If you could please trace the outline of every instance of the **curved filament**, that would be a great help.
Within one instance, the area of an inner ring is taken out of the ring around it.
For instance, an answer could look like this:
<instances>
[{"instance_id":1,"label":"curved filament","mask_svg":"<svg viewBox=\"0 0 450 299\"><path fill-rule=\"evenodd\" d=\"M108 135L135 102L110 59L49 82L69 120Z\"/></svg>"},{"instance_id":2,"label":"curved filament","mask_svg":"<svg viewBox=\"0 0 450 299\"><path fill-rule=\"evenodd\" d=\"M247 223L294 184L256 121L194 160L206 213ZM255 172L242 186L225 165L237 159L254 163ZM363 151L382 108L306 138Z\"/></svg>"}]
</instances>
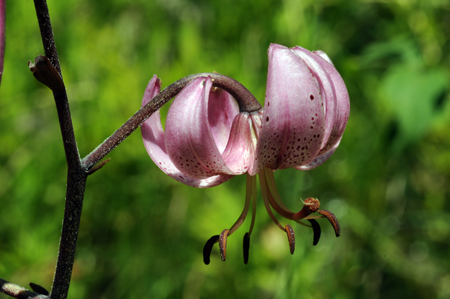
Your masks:
<instances>
[{"instance_id":1,"label":"curved filament","mask_svg":"<svg viewBox=\"0 0 450 299\"><path fill-rule=\"evenodd\" d=\"M256 187L256 185L253 189L252 176L251 178L248 174L247 176L246 183L246 196L244 208L241 214L237 220L232 226L229 230L228 236L229 236L233 233L241 226L245 219L248 213L253 194L253 190L254 188L256 194ZM253 211L252 212L252 223L254 222Z\"/></svg>"},{"instance_id":2,"label":"curved filament","mask_svg":"<svg viewBox=\"0 0 450 299\"><path fill-rule=\"evenodd\" d=\"M259 178L262 196L265 207L270 217L278 227L282 230L286 232L286 229L281 225L273 214L271 209L270 200L272 199L270 195L269 187L268 187L264 171L263 171L259 173Z\"/></svg>"}]
</instances>

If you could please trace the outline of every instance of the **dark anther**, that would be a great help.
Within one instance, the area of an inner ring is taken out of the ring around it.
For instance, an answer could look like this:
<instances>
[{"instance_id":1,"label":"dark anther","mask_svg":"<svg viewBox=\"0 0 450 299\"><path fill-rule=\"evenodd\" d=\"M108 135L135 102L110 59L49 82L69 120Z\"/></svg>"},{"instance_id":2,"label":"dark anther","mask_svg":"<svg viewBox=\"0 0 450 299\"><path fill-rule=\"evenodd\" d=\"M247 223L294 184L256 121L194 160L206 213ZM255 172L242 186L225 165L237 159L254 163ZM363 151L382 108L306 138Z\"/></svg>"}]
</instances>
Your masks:
<instances>
[{"instance_id":1,"label":"dark anther","mask_svg":"<svg viewBox=\"0 0 450 299\"><path fill-rule=\"evenodd\" d=\"M209 265L210 261L210 256L213 246L219 239L219 235L215 235L211 237L206 243L203 250L203 260L206 265Z\"/></svg>"},{"instance_id":2,"label":"dark anther","mask_svg":"<svg viewBox=\"0 0 450 299\"><path fill-rule=\"evenodd\" d=\"M43 287L34 283L30 282L29 284L32 290L37 293L39 294L46 295L46 296L49 295L49 292Z\"/></svg>"},{"instance_id":3,"label":"dark anther","mask_svg":"<svg viewBox=\"0 0 450 299\"><path fill-rule=\"evenodd\" d=\"M319 224L316 220L312 219L308 219L309 222L311 223L314 235L313 240L313 246L317 245L319 241L321 234L321 229Z\"/></svg>"},{"instance_id":4,"label":"dark anther","mask_svg":"<svg viewBox=\"0 0 450 299\"><path fill-rule=\"evenodd\" d=\"M250 238L250 234L247 232L244 236L243 244L243 248L244 264L247 264L248 262L249 256Z\"/></svg>"},{"instance_id":5,"label":"dark anther","mask_svg":"<svg viewBox=\"0 0 450 299\"><path fill-rule=\"evenodd\" d=\"M222 261L225 261L226 259L226 252L227 238L229 230L227 229L226 229L220 234L219 239L219 243L220 253Z\"/></svg>"},{"instance_id":6,"label":"dark anther","mask_svg":"<svg viewBox=\"0 0 450 299\"><path fill-rule=\"evenodd\" d=\"M318 213L326 217L329 221L333 227L335 231L336 237L339 237L340 235L340 226L338 221L336 217L332 212L325 210L319 210Z\"/></svg>"},{"instance_id":7,"label":"dark anther","mask_svg":"<svg viewBox=\"0 0 450 299\"><path fill-rule=\"evenodd\" d=\"M292 254L294 254L295 248L295 236L293 228L288 224L285 227L288 238L290 250L291 255Z\"/></svg>"}]
</instances>

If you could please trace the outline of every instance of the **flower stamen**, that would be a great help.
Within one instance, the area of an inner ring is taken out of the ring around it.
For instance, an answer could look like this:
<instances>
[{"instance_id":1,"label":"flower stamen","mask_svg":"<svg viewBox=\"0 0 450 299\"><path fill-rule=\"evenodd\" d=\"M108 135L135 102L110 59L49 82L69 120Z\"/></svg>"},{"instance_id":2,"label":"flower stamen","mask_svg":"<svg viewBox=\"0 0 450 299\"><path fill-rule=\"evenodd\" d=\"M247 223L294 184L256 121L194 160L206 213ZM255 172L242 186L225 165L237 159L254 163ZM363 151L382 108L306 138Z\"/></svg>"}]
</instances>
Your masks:
<instances>
[{"instance_id":1,"label":"flower stamen","mask_svg":"<svg viewBox=\"0 0 450 299\"><path fill-rule=\"evenodd\" d=\"M290 216L294 214L287 209L281 201L281 205L278 204L272 195L267 178L266 174L270 173L272 176L271 170L267 168L259 174L260 179L260 183L262 194L264 204L269 215L276 225L287 234L291 254L293 254L295 250L295 236L293 228L288 224L284 227L281 225L272 212L271 207L275 209L282 217L290 219ZM276 189L272 189L272 190L276 191ZM284 208L281 206L283 204Z\"/></svg>"},{"instance_id":2,"label":"flower stamen","mask_svg":"<svg viewBox=\"0 0 450 299\"><path fill-rule=\"evenodd\" d=\"M294 254L295 248L295 236L293 228L288 224L285 227L289 243L290 251L291 254Z\"/></svg>"},{"instance_id":3,"label":"flower stamen","mask_svg":"<svg viewBox=\"0 0 450 299\"><path fill-rule=\"evenodd\" d=\"M248 232L244 235L243 246L243 250L244 264L247 264L248 262L249 256L250 238L250 233Z\"/></svg>"},{"instance_id":4,"label":"flower stamen","mask_svg":"<svg viewBox=\"0 0 450 299\"><path fill-rule=\"evenodd\" d=\"M284 204L280 197L275 184L275 180L271 169L265 168L260 174L260 184L263 189L263 185L268 192L267 196L270 204L278 214L287 219L296 221L304 218L315 212L319 209L320 205L319 200L311 197L306 199L304 202L304 205L301 211L295 213L289 210ZM264 193L264 189L262 192Z\"/></svg>"},{"instance_id":5,"label":"flower stamen","mask_svg":"<svg viewBox=\"0 0 450 299\"><path fill-rule=\"evenodd\" d=\"M252 207L252 215L251 222L249 230L244 236L243 244L243 248L244 264L248 264L249 255L250 241L250 237L254 226L256 215L257 194L256 189L256 178L255 176L251 176L247 174L247 194L249 193L248 189L251 189L250 195L251 193Z\"/></svg>"},{"instance_id":6,"label":"flower stamen","mask_svg":"<svg viewBox=\"0 0 450 299\"><path fill-rule=\"evenodd\" d=\"M270 217L277 226L282 230L286 232L286 229L281 225L273 214L271 208L271 203L273 202L273 198L270 193L268 187L267 182L265 179L264 171L259 174L259 175L261 191L264 205ZM272 205L273 208L282 216L283 216L283 210L280 211L280 212L276 209L280 206L275 207Z\"/></svg>"},{"instance_id":7,"label":"flower stamen","mask_svg":"<svg viewBox=\"0 0 450 299\"><path fill-rule=\"evenodd\" d=\"M252 196L252 181L251 177L247 174L246 191L246 196L244 208L241 214L237 220L232 226L229 230L228 236L235 232L242 224L244 221L248 213Z\"/></svg>"},{"instance_id":8,"label":"flower stamen","mask_svg":"<svg viewBox=\"0 0 450 299\"><path fill-rule=\"evenodd\" d=\"M203 256L204 262L207 266L210 262L210 256L213 246L217 242L219 242L219 248L222 261L226 261L226 252L227 238L239 228L244 222L249 210L250 202L252 202L252 217L249 232L246 233L244 237L244 263L247 264L249 255L250 237L252 231L254 226L256 214L256 178L253 176L247 175L246 187L246 196L244 208L241 214L237 220L230 229L225 229L220 235L216 235L210 238L206 243L203 250Z\"/></svg>"},{"instance_id":9,"label":"flower stamen","mask_svg":"<svg viewBox=\"0 0 450 299\"><path fill-rule=\"evenodd\" d=\"M313 246L315 246L318 244L321 234L321 229L319 224L316 220L312 219L308 219L308 220L311 224L313 231L314 235L313 236Z\"/></svg>"},{"instance_id":10,"label":"flower stamen","mask_svg":"<svg viewBox=\"0 0 450 299\"><path fill-rule=\"evenodd\" d=\"M339 237L340 235L340 226L338 221L336 217L332 212L325 210L319 210L318 213L326 217L333 227L335 231L336 237Z\"/></svg>"},{"instance_id":11,"label":"flower stamen","mask_svg":"<svg viewBox=\"0 0 450 299\"><path fill-rule=\"evenodd\" d=\"M207 241L203 249L203 260L205 264L205 265L209 265L210 261L210 256L213 246L216 242L218 242L220 236L218 235L214 235Z\"/></svg>"},{"instance_id":12,"label":"flower stamen","mask_svg":"<svg viewBox=\"0 0 450 299\"><path fill-rule=\"evenodd\" d=\"M220 253L222 261L225 261L226 259L226 254L227 238L230 230L226 229L220 234L219 239L219 245Z\"/></svg>"}]
</instances>

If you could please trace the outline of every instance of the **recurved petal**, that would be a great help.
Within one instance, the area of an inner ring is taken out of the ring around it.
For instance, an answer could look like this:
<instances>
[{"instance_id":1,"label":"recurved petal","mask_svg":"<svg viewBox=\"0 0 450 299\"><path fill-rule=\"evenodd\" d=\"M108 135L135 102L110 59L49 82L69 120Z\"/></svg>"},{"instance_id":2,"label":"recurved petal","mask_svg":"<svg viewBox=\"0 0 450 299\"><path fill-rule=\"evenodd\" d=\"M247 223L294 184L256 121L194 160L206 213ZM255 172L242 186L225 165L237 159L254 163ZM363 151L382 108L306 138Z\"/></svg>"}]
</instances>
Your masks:
<instances>
[{"instance_id":1,"label":"recurved petal","mask_svg":"<svg viewBox=\"0 0 450 299\"><path fill-rule=\"evenodd\" d=\"M331 148L335 148L334 144L338 143L341 139L348 121L350 110L350 101L348 92L344 81L332 62L331 61L327 54L319 50L319 51L312 52L320 56L324 60L319 60L329 74L333 84L335 96L335 105L336 107L334 121L334 127L333 131L328 140L326 145L321 150L320 154L327 152Z\"/></svg>"},{"instance_id":2,"label":"recurved petal","mask_svg":"<svg viewBox=\"0 0 450 299\"><path fill-rule=\"evenodd\" d=\"M340 139L334 146L333 148L332 148L327 152L317 157L312 161L306 165L295 167L294 168L299 170L306 171L313 169L319 166L329 159L333 154L339 145L340 141Z\"/></svg>"},{"instance_id":3,"label":"recurved petal","mask_svg":"<svg viewBox=\"0 0 450 299\"><path fill-rule=\"evenodd\" d=\"M224 151L227 144L231 129L234 117L239 113L239 107L237 103L231 95L227 92L221 89L213 87L210 92L209 96L208 107L208 116L211 133L214 139L216 145L220 153Z\"/></svg>"},{"instance_id":4,"label":"recurved petal","mask_svg":"<svg viewBox=\"0 0 450 299\"><path fill-rule=\"evenodd\" d=\"M313 51L313 53L315 53L327 61L331 64L334 65L334 64L327 54L324 52L320 50L316 50L318 51Z\"/></svg>"},{"instance_id":5,"label":"recurved petal","mask_svg":"<svg viewBox=\"0 0 450 299\"><path fill-rule=\"evenodd\" d=\"M187 176L197 179L203 179L220 174L235 175L225 164L211 132L208 116L208 103L212 82L210 77L200 77L189 84L178 94L169 110L166 121L166 130L165 137L167 152L175 167Z\"/></svg>"},{"instance_id":6,"label":"recurved petal","mask_svg":"<svg viewBox=\"0 0 450 299\"><path fill-rule=\"evenodd\" d=\"M150 100L160 92L161 86L161 81L158 77L157 79L157 75L156 76L155 74L149 82L144 93L144 94L141 107L142 107L147 104Z\"/></svg>"},{"instance_id":7,"label":"recurved petal","mask_svg":"<svg viewBox=\"0 0 450 299\"><path fill-rule=\"evenodd\" d=\"M350 101L348 92L344 81L332 62L329 58L324 52L320 51L313 52L316 53L323 58L326 62L322 62L327 66L327 70L332 78L335 91L336 97L337 114L335 122L335 127L337 127L336 136L332 136L332 140L327 143L331 143L335 142L341 139L348 121L349 116L350 112ZM326 148L323 148L321 152L326 151ZM329 64L325 63L329 62Z\"/></svg>"},{"instance_id":8,"label":"recurved petal","mask_svg":"<svg viewBox=\"0 0 450 299\"><path fill-rule=\"evenodd\" d=\"M165 173L176 180L187 185L195 187L212 187L221 184L232 177L228 175L219 175L203 179L194 179L179 171L172 162L169 157L166 150L164 134L160 118L160 113L159 110L153 114L142 124L141 129L144 145L149 155L156 165ZM149 83L144 94L142 105L143 106L155 96L160 90L161 82L155 75Z\"/></svg>"},{"instance_id":9,"label":"recurved petal","mask_svg":"<svg viewBox=\"0 0 450 299\"><path fill-rule=\"evenodd\" d=\"M314 77L317 79L323 99L324 104L325 122L325 126L324 137L321 146L321 152L326 152L334 145L335 141L333 137L337 135L338 126L337 125L338 115L339 111L337 105L335 86L329 72L330 68L334 68L330 63L318 55L301 47L298 46L292 49L296 54L300 56L310 70Z\"/></svg>"},{"instance_id":10,"label":"recurved petal","mask_svg":"<svg viewBox=\"0 0 450 299\"><path fill-rule=\"evenodd\" d=\"M349 115L349 98L346 87L344 82L329 58L323 51L312 52L298 46L292 49L298 55L302 58L317 80L319 84L324 101L325 119L325 128L324 137L319 154L325 154L340 140L344 131Z\"/></svg>"},{"instance_id":11,"label":"recurved petal","mask_svg":"<svg viewBox=\"0 0 450 299\"><path fill-rule=\"evenodd\" d=\"M255 133L253 132L253 119L251 114L246 112L242 112L235 117L233 123L228 144L222 156L223 159L230 170L237 174L241 174L245 173L251 169L254 161L256 144L257 143ZM253 114L258 114L258 112L253 112Z\"/></svg>"},{"instance_id":12,"label":"recurved petal","mask_svg":"<svg viewBox=\"0 0 450 299\"><path fill-rule=\"evenodd\" d=\"M317 155L321 147L322 140L324 136L324 112L322 96L317 82L302 59L291 50L283 46L272 44L269 49L269 67L262 128L257 148L258 157L264 166L274 169L279 169L305 165L311 162Z\"/></svg>"}]
</instances>

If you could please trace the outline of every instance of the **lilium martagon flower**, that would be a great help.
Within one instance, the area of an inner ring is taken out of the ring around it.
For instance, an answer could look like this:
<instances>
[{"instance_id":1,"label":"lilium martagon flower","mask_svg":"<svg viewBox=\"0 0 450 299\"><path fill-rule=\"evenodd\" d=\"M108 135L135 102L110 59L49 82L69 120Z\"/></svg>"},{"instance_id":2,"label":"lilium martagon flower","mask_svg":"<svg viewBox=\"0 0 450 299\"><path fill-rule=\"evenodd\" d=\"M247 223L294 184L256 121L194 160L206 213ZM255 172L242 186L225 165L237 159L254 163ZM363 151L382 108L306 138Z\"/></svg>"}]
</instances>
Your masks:
<instances>
[{"instance_id":1,"label":"lilium martagon flower","mask_svg":"<svg viewBox=\"0 0 450 299\"><path fill-rule=\"evenodd\" d=\"M293 255L295 247L295 237L293 229L289 224L282 226L273 213L272 208L282 217L313 228L314 235L313 246L319 241L321 230L316 218L327 218L334 228L336 236L340 235L339 223L333 213L321 209L319 200L311 197L304 200L302 209L296 213L289 210L283 202L276 188L273 172L279 169L293 168L304 171L312 169L322 164L334 153L342 137L349 115L349 97L343 80L326 54L320 51L312 52L300 47L288 48L273 43L269 49L269 65L265 104L264 108L253 112L242 112L229 92L214 87L211 78L206 76L195 79L176 96L168 112L164 131L161 124L159 110L144 122L141 128L145 148L152 159L161 170L176 180L190 186L204 188L216 186L237 175L246 174L246 196L243 212L231 227L212 237L207 241L203 251L204 263L209 265L212 246L218 242L222 261L226 259L227 238L241 226L252 205L252 216L249 230L244 236L244 262L248 263L250 242L256 214L256 175L258 174L265 208L276 225L287 234L290 250ZM160 91L160 82L155 75L148 84L142 103L143 106Z\"/></svg>"}]
</instances>

